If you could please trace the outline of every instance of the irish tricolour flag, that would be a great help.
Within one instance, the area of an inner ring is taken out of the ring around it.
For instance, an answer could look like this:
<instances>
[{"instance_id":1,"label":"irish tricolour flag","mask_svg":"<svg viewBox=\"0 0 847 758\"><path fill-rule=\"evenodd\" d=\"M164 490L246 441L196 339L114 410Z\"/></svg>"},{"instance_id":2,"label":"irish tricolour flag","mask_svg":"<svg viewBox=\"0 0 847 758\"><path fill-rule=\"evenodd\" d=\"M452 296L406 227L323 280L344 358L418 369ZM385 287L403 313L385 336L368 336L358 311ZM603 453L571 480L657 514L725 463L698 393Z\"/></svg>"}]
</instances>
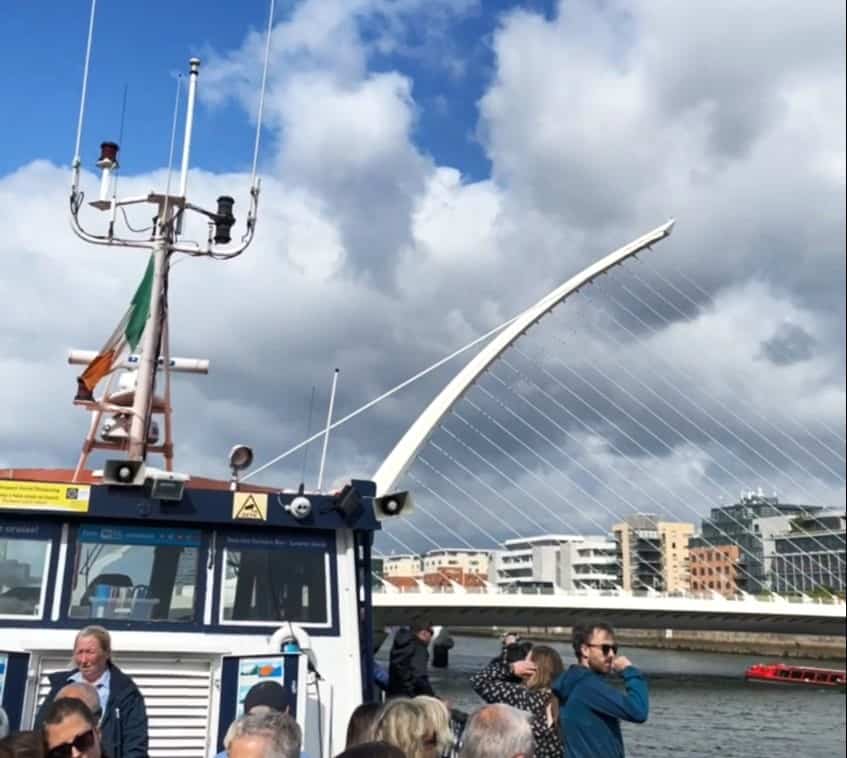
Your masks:
<instances>
[{"instance_id":1,"label":"irish tricolour flag","mask_svg":"<svg viewBox=\"0 0 847 758\"><path fill-rule=\"evenodd\" d=\"M78 379L78 388L75 400L82 401L94 401L93 391L98 383L112 371L127 347L131 352L135 350L143 334L149 313L153 279L153 260L151 256L143 277L126 312L113 333L96 357L90 362Z\"/></svg>"}]
</instances>

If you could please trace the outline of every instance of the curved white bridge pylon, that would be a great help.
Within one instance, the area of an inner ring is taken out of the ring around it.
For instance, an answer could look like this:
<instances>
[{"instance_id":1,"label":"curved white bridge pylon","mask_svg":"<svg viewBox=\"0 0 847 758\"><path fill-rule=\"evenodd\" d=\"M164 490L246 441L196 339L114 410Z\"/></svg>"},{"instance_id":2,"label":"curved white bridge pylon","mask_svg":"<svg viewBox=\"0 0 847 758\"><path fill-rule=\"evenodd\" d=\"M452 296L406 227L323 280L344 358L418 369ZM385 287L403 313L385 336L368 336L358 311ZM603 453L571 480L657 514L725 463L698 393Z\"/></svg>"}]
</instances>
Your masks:
<instances>
[{"instance_id":1,"label":"curved white bridge pylon","mask_svg":"<svg viewBox=\"0 0 847 758\"><path fill-rule=\"evenodd\" d=\"M433 400L409 428L384 460L373 478L376 484L378 494L389 492L409 466L434 430L455 404L485 370L524 333L569 296L604 273L652 245L665 239L670 235L675 221L671 220L595 262L543 297L520 314L466 365Z\"/></svg>"}]
</instances>

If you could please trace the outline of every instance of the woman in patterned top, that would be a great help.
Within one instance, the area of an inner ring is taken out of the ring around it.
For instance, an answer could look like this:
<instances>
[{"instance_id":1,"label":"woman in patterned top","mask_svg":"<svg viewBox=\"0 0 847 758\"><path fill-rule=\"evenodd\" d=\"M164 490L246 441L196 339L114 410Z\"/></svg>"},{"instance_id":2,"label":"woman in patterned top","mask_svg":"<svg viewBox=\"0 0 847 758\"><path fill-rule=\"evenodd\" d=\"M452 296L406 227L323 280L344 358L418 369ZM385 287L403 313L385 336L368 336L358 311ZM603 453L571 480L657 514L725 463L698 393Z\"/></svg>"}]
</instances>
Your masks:
<instances>
[{"instance_id":1,"label":"woman in patterned top","mask_svg":"<svg viewBox=\"0 0 847 758\"><path fill-rule=\"evenodd\" d=\"M564 669L563 663L558 653L549 646L538 645L532 647L525 659L509 664L505 662L505 647L503 657L490 663L485 669L471 677L471 684L476 693L488 703L503 703L528 712L532 715L532 729L536 744L536 758L563 758L563 746L559 726L559 702L551 690L552 683Z\"/></svg>"}]
</instances>

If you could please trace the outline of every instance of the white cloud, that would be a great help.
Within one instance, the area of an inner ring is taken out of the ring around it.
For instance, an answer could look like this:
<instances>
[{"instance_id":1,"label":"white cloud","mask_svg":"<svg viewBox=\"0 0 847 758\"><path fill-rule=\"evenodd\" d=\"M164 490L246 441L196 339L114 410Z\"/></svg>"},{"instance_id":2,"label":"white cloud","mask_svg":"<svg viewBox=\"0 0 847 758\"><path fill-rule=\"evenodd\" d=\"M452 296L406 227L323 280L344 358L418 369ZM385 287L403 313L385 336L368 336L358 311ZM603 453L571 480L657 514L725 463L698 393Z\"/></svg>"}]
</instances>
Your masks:
<instances>
[{"instance_id":1,"label":"white cloud","mask_svg":"<svg viewBox=\"0 0 847 758\"><path fill-rule=\"evenodd\" d=\"M626 321L642 341L620 349L607 331L610 323L571 300L537 330L541 365L570 382L555 357L590 374L609 396L594 403L620 402L650 429L659 428L639 406L589 372L586 357L612 373L620 360L640 377L655 382L656 356L698 380L700 387L743 418L790 416L844 454L844 14L835 7L730 2L724 10L673 3L564 3L553 21L524 11L505 16L494 39L495 77L480 101L479 130L493 167L491 178L470 183L456 167L439 165L416 140L418 108L413 75L401 65L421 52L410 49L409 29L432 20L432 43L453 70L463 46L449 36L449 20L475 10L474 3L303 2L277 24L267 107L275 148L263 186L256 242L244 256L226 265L191 258L175 266L172 287L173 353L211 358L211 376L176 383L179 464L221 475L229 443L253 443L261 461L304 438L312 384L323 409L331 370L340 366L339 416L519 310L598 256L675 214L679 227L637 274L697 284L686 290L707 307L681 318L659 302L671 326L633 304L658 333L645 338L645 326ZM73 464L84 427L83 413L70 410L74 371L62 365L67 347L97 348L117 320L143 268L143 254L83 246L58 222L67 208L67 172L35 160L0 181L0 203L12 208L0 244L4 265L0 371L9 411L0 422L0 463L14 466ZM664 430L673 449L660 452L643 429L616 410L615 417L650 448L625 460L597 440L627 441L571 397L568 453L600 476L612 471L618 488L628 478L658 498L665 485L714 494L740 489L713 461L746 478L755 457L739 448L736 459L709 439L695 447ZM380 407L332 438L328 479L370 473L414 416L448 377L448 371ZM263 48L259 34L205 66L202 90L212 103L233 92L252 113ZM844 483L807 457L802 459L813 477L796 468L773 481L793 496L843 504ZM198 203L209 205L218 194L235 194L243 223L247 177L196 170L189 183ZM763 348L787 322L801 329L815 347L802 359L773 363ZM588 293L592 304L608 306L617 280L639 289L625 269ZM165 172L121 179L121 193L165 187ZM271 482L299 481L302 456L271 472ZM396 52L397 70L369 70L376 50ZM534 382L563 392L535 366ZM527 465L545 476L557 476L527 454ZM724 430L709 426L728 447L739 447ZM596 481L589 490L619 511ZM539 395L532 381L522 379L521 391ZM476 440L500 464L504 455ZM205 238L202 222L188 230ZM586 504L567 484L573 503Z\"/></svg>"}]
</instances>

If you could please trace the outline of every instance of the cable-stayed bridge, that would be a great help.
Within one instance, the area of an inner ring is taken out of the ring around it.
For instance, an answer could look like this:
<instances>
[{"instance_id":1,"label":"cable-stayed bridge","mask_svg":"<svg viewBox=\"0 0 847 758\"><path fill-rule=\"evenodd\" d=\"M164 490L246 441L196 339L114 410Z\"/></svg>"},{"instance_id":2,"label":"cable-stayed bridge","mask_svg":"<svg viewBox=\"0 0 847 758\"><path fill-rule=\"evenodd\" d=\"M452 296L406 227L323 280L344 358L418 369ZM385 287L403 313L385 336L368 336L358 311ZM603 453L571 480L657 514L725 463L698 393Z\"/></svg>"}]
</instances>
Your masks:
<instances>
[{"instance_id":1,"label":"cable-stayed bridge","mask_svg":"<svg viewBox=\"0 0 847 758\"><path fill-rule=\"evenodd\" d=\"M814 340L812 316L800 306L787 308L762 282L718 289L706 275L699 282L674 261L671 221L613 252L540 297L533 305L467 346L479 350L444 387L391 450L374 476L380 493L408 489L415 494L416 510L385 521L374 550L382 559L451 549L508 552L509 543L539 535L568 534L615 541L614 548L583 575L551 570L543 592L487 574L469 587L442 561L434 583L426 568L399 587L381 576L373 594L378 622L394 624L425 613L441 624L564 625L589 617L631 627L844 634L845 391L843 359L830 365L808 360L802 335ZM616 530L646 517L653 529Z\"/></svg>"}]
</instances>

